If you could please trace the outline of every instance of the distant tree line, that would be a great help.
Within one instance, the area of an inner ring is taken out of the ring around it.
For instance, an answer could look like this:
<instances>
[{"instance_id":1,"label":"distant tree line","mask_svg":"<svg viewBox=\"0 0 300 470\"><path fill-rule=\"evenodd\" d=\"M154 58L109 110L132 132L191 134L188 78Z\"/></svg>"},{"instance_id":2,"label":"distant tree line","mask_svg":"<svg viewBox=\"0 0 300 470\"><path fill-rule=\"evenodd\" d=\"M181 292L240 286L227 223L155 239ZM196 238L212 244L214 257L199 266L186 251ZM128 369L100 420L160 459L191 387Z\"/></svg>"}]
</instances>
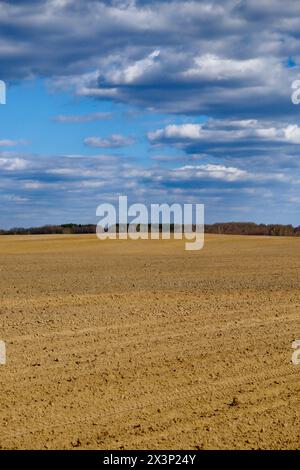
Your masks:
<instances>
[{"instance_id":1,"label":"distant tree line","mask_svg":"<svg viewBox=\"0 0 300 470\"><path fill-rule=\"evenodd\" d=\"M275 236L300 236L300 226L294 227L291 225L269 224L258 224L251 222L230 222L226 223L205 224L205 233L217 234L240 235L252 235ZM50 234L91 234L96 232L96 225L92 224L71 224L53 225L46 225L41 227L21 228L14 228L7 230L0 230L0 235L27 235ZM171 223L171 232L174 232L174 225ZM148 224L148 230L150 231L152 225ZM161 233L162 230L162 225L160 224L159 229ZM119 229L117 224L116 230L118 233Z\"/></svg>"},{"instance_id":2,"label":"distant tree line","mask_svg":"<svg viewBox=\"0 0 300 470\"><path fill-rule=\"evenodd\" d=\"M258 224L251 222L230 222L228 223L217 223L210 225L205 225L205 232L214 234L251 235L278 236L300 236L300 226L294 227L291 225L269 224Z\"/></svg>"},{"instance_id":3,"label":"distant tree line","mask_svg":"<svg viewBox=\"0 0 300 470\"><path fill-rule=\"evenodd\" d=\"M92 224L84 224L86 225L78 224L63 224L61 225L47 225L39 227L21 228L18 227L7 230L0 230L0 235L28 235L51 234L82 234L95 233L96 225Z\"/></svg>"}]
</instances>

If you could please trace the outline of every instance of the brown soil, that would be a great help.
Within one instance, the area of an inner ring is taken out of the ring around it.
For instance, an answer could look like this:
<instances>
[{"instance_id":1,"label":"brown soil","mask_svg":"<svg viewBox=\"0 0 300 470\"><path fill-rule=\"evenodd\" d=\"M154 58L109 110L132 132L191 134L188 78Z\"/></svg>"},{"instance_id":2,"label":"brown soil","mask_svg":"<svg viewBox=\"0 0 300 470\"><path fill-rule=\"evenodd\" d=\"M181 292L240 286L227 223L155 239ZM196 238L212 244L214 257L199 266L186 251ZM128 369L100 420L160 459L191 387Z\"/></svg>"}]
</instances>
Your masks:
<instances>
[{"instance_id":1,"label":"brown soil","mask_svg":"<svg viewBox=\"0 0 300 470\"><path fill-rule=\"evenodd\" d=\"M0 447L13 449L207 449L254 449L300 449L300 366L291 365L292 341L300 338L300 239L206 235L205 248L198 252L186 252L182 241L98 241L95 236L36 236L0 238L1 279L0 338L7 344L7 365L0 365Z\"/></svg>"}]
</instances>

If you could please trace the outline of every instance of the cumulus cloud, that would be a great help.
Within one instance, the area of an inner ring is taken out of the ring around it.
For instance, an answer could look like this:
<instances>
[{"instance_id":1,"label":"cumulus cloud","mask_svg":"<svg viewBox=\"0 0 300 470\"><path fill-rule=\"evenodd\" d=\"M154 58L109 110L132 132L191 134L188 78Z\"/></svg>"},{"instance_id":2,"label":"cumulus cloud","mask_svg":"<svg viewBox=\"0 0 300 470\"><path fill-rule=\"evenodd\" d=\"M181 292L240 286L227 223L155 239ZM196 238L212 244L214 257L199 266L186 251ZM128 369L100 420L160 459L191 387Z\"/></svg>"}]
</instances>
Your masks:
<instances>
[{"instance_id":1,"label":"cumulus cloud","mask_svg":"<svg viewBox=\"0 0 300 470\"><path fill-rule=\"evenodd\" d=\"M25 159L19 158L10 158L12 159L4 158L0 158L0 166L1 170L10 171L8 172L15 171L20 171L24 170L28 168L29 164Z\"/></svg>"},{"instance_id":2,"label":"cumulus cloud","mask_svg":"<svg viewBox=\"0 0 300 470\"><path fill-rule=\"evenodd\" d=\"M148 136L151 142L169 141L173 142L188 141L213 141L220 142L242 140L248 139L252 137L263 140L287 140L297 134L298 126L288 126L285 128L278 128L278 129L261 124L256 120L225 121L210 120L202 124L171 124L162 129L159 129L153 132L149 132Z\"/></svg>"},{"instance_id":3,"label":"cumulus cloud","mask_svg":"<svg viewBox=\"0 0 300 470\"><path fill-rule=\"evenodd\" d=\"M213 154L220 154L225 151L227 155L238 154L242 155L246 152L248 156L256 152L257 156L261 153L266 153L270 154L274 151L286 149L292 151L297 149L297 145L300 144L300 127L296 124L283 124L271 122L261 122L257 120L214 120L212 119L200 124L189 123L185 124L171 124L164 127L148 133L148 139L153 146L170 145L184 150L188 153L209 152Z\"/></svg>"},{"instance_id":4,"label":"cumulus cloud","mask_svg":"<svg viewBox=\"0 0 300 470\"><path fill-rule=\"evenodd\" d=\"M0 24L0 77L11 80L40 76L51 78L56 87L71 88L76 94L142 106L153 110L177 113L205 114L210 116L251 117L278 115L288 117L295 116L299 110L290 104L290 83L300 72L297 67L287 67L288 60L292 58L294 64L300 64L298 41L299 13L295 3L289 0L283 6L279 0L242 2L227 0L220 2L205 0L201 2L191 0L119 1L81 0L73 1L38 0L17 2L2 2Z\"/></svg>"},{"instance_id":5,"label":"cumulus cloud","mask_svg":"<svg viewBox=\"0 0 300 470\"><path fill-rule=\"evenodd\" d=\"M114 202L119 194L126 194L131 202L159 203L164 202L200 202L206 204L208 220L213 220L221 214L221 209L226 207L226 218L231 214L237 218L244 218L243 209L239 212L235 210L237 198L240 207L249 208L255 205L261 208L261 198L264 194L267 198L263 207L263 215L271 222L270 216L276 203L281 208L297 195L299 180L297 171L292 173L286 168L275 168L272 163L257 166L236 165L221 163L181 164L177 162L164 168L155 164L144 166L120 156L100 155L52 156L24 154L18 157L13 155L0 155L1 180L0 185L0 199L3 203L0 218L0 226L14 225L14 219L18 225L24 225L23 214L30 215L32 224L67 222L66 220L78 222L96 222L95 211L98 204L105 201ZM12 203L16 197L23 201L21 213Z\"/></svg>"},{"instance_id":6,"label":"cumulus cloud","mask_svg":"<svg viewBox=\"0 0 300 470\"><path fill-rule=\"evenodd\" d=\"M189 165L178 168L176 171L179 177L190 178L191 176L194 178L209 178L221 180L230 182L243 180L248 179L252 176L247 171L243 170L233 167L227 167L223 165L209 164L194 166Z\"/></svg>"},{"instance_id":7,"label":"cumulus cloud","mask_svg":"<svg viewBox=\"0 0 300 470\"><path fill-rule=\"evenodd\" d=\"M142 106L150 110L170 113L197 114L213 116L252 117L279 114L285 116L297 114L297 108L291 104L290 95L291 82L297 75L297 70L285 66L281 59L269 58L228 58L213 54L200 55L192 49L181 54L168 47L159 51L155 50L138 60L119 56L111 58L103 69L72 76L62 76L54 80L55 87L65 89L70 88L78 95Z\"/></svg>"}]
</instances>

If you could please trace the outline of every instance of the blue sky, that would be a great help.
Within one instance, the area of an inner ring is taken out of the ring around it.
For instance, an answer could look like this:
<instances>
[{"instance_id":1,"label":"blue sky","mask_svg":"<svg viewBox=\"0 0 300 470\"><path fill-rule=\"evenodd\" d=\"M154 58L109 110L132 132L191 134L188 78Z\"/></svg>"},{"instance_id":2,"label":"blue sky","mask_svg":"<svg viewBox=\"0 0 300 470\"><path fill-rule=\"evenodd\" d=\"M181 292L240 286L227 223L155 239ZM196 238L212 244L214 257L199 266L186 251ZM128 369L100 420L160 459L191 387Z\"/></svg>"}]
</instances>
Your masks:
<instances>
[{"instance_id":1,"label":"blue sky","mask_svg":"<svg viewBox=\"0 0 300 470\"><path fill-rule=\"evenodd\" d=\"M96 223L95 209L99 203L116 201L120 194L127 195L130 202L198 202L206 205L206 222L229 221L253 221L261 223L290 223L300 226L299 215L300 196L299 181L300 107L291 103L292 81L300 77L300 53L299 44L300 6L289 0L284 5L278 0L173 1L95 0L25 0L21 1L0 1L0 78L7 83L7 105L0 105L0 227L43 225L49 223Z\"/></svg>"}]
</instances>

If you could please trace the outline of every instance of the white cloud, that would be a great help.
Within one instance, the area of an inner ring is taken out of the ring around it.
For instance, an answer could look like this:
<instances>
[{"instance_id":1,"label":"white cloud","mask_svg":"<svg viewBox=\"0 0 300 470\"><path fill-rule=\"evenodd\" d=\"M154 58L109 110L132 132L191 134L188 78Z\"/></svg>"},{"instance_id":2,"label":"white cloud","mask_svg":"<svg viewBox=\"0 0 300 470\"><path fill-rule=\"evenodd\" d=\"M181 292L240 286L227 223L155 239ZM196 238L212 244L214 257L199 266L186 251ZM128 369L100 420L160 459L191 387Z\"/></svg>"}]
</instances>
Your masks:
<instances>
[{"instance_id":1,"label":"white cloud","mask_svg":"<svg viewBox=\"0 0 300 470\"><path fill-rule=\"evenodd\" d=\"M19 171L24 170L28 168L29 164L26 160L19 158L5 159L7 158L0 158L0 167L2 170L9 171Z\"/></svg>"},{"instance_id":2,"label":"white cloud","mask_svg":"<svg viewBox=\"0 0 300 470\"><path fill-rule=\"evenodd\" d=\"M27 145L28 143L27 141L21 140L17 140L4 139L0 140L0 147L9 147L21 145Z\"/></svg>"},{"instance_id":3,"label":"white cloud","mask_svg":"<svg viewBox=\"0 0 300 470\"><path fill-rule=\"evenodd\" d=\"M117 134L113 134L107 138L93 137L88 137L84 139L84 142L86 146L97 148L118 148L126 146L131 145L134 143L134 139L131 137L124 136Z\"/></svg>"},{"instance_id":4,"label":"white cloud","mask_svg":"<svg viewBox=\"0 0 300 470\"><path fill-rule=\"evenodd\" d=\"M218 81L223 80L246 79L247 81L252 77L258 78L260 74L267 74L269 77L269 71L265 69L269 64L262 58L254 58L242 60L225 58L219 57L214 54L206 54L194 58L191 67L182 73L182 76L188 79L202 79Z\"/></svg>"},{"instance_id":5,"label":"white cloud","mask_svg":"<svg viewBox=\"0 0 300 470\"><path fill-rule=\"evenodd\" d=\"M250 141L256 143L257 145L265 143L300 144L300 126L296 125L291 125L274 127L270 127L268 123L260 122L257 120L242 120L238 121L220 120L210 120L201 124L173 124L157 130L148 133L149 140L153 143L168 143L188 144L193 142L204 143L210 142L213 145L224 143L231 143L235 145L239 142L240 144L244 142L249 143Z\"/></svg>"},{"instance_id":6,"label":"white cloud","mask_svg":"<svg viewBox=\"0 0 300 470\"><path fill-rule=\"evenodd\" d=\"M187 165L174 170L177 176L187 178L209 178L231 182L241 180L249 179L255 177L246 171L233 167L227 167L223 165L211 164L206 164L202 165L194 166Z\"/></svg>"},{"instance_id":7,"label":"white cloud","mask_svg":"<svg viewBox=\"0 0 300 470\"><path fill-rule=\"evenodd\" d=\"M84 123L109 119L112 117L112 113L106 112L99 112L95 113L76 115L59 115L54 117L54 120L61 123Z\"/></svg>"}]
</instances>

